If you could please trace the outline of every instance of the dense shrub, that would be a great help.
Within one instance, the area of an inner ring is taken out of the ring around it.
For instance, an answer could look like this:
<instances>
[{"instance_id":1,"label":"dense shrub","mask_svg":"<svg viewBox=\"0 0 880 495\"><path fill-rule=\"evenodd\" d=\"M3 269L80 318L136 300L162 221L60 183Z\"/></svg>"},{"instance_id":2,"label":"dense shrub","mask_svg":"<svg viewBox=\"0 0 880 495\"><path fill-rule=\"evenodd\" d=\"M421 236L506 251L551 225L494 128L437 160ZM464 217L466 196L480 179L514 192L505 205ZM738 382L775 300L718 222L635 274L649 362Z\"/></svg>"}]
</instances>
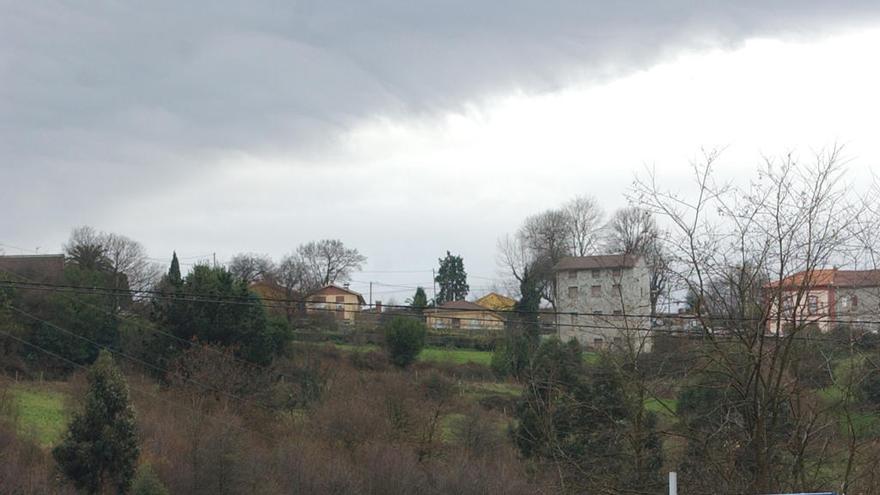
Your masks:
<instances>
[{"instance_id":1,"label":"dense shrub","mask_svg":"<svg viewBox=\"0 0 880 495\"><path fill-rule=\"evenodd\" d=\"M350 353L349 360L354 367L359 370L380 371L385 371L388 367L388 360L382 353L373 351L369 351L365 352L354 352Z\"/></svg>"},{"instance_id":2,"label":"dense shrub","mask_svg":"<svg viewBox=\"0 0 880 495\"><path fill-rule=\"evenodd\" d=\"M424 346L426 333L424 324L419 320L412 318L396 317L389 322L385 329L385 340L384 345L390 361L398 367L406 367L413 363Z\"/></svg>"},{"instance_id":3,"label":"dense shrub","mask_svg":"<svg viewBox=\"0 0 880 495\"><path fill-rule=\"evenodd\" d=\"M131 495L169 495L168 490L152 469L149 464L144 464L139 467L131 488Z\"/></svg>"},{"instance_id":4,"label":"dense shrub","mask_svg":"<svg viewBox=\"0 0 880 495\"><path fill-rule=\"evenodd\" d=\"M860 392L864 401L874 407L880 406L880 369L875 368L866 373L860 385Z\"/></svg>"}]
</instances>

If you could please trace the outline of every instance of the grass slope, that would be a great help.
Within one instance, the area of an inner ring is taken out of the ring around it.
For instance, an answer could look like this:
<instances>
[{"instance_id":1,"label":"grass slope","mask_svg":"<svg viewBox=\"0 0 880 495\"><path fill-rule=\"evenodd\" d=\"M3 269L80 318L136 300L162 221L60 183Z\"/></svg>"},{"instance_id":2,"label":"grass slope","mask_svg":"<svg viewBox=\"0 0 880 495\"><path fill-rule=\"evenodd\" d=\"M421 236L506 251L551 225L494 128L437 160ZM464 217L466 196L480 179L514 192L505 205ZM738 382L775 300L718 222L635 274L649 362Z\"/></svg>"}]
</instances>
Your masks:
<instances>
[{"instance_id":1,"label":"grass slope","mask_svg":"<svg viewBox=\"0 0 880 495\"><path fill-rule=\"evenodd\" d=\"M67 424L67 415L65 403L66 394L47 388L37 388L33 386L13 386L10 391L17 409L17 416L19 431L24 434L30 435L39 443L44 446L54 445L61 437Z\"/></svg>"}]
</instances>

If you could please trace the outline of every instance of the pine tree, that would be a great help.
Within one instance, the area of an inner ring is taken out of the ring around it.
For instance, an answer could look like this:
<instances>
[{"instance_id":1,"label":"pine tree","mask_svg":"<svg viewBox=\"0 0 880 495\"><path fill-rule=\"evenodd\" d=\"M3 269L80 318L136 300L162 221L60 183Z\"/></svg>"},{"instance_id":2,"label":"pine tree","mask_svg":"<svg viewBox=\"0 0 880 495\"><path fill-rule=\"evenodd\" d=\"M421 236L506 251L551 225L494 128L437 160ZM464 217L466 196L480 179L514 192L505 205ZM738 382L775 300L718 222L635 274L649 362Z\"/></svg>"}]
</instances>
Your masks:
<instances>
[{"instance_id":1,"label":"pine tree","mask_svg":"<svg viewBox=\"0 0 880 495\"><path fill-rule=\"evenodd\" d=\"M61 470L79 490L89 493L98 493L110 487L121 493L127 492L135 473L139 450L134 411L130 403L128 388L124 377L115 365L111 356L107 351L102 351L97 360L88 373L88 388L83 409L74 415L67 432L61 443L53 449L53 455Z\"/></svg>"},{"instance_id":2,"label":"pine tree","mask_svg":"<svg viewBox=\"0 0 880 495\"><path fill-rule=\"evenodd\" d=\"M463 264L463 260L461 256L453 256L448 250L446 257L439 260L440 265L438 273L434 280L440 285L440 290L436 297L436 304L440 305L446 302L451 301L464 300L468 294L469 288L467 281L467 275Z\"/></svg>"},{"instance_id":3,"label":"pine tree","mask_svg":"<svg viewBox=\"0 0 880 495\"><path fill-rule=\"evenodd\" d=\"M410 301L410 305L413 310L420 313L428 306L428 302L427 297L425 291L422 287L417 287L414 295Z\"/></svg>"},{"instance_id":4,"label":"pine tree","mask_svg":"<svg viewBox=\"0 0 880 495\"><path fill-rule=\"evenodd\" d=\"M174 287L180 287L182 283L182 280L179 262L178 258L175 251L172 258L171 265L169 269L168 276L168 282Z\"/></svg>"}]
</instances>

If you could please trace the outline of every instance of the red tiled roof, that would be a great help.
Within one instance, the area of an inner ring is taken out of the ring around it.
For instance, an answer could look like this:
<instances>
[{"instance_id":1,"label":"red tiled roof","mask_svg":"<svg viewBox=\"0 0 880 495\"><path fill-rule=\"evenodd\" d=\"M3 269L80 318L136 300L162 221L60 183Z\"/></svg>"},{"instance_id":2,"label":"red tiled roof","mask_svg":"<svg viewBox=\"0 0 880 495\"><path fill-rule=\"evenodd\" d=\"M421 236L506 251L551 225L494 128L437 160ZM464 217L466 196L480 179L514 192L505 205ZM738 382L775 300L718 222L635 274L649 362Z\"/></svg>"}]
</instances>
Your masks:
<instances>
[{"instance_id":1,"label":"red tiled roof","mask_svg":"<svg viewBox=\"0 0 880 495\"><path fill-rule=\"evenodd\" d=\"M616 255L600 255L580 257L563 257L554 267L554 271L569 270L588 269L611 268L633 268L637 264L639 257L635 255L614 254Z\"/></svg>"},{"instance_id":2,"label":"red tiled roof","mask_svg":"<svg viewBox=\"0 0 880 495\"><path fill-rule=\"evenodd\" d=\"M880 270L850 270L828 269L818 269L810 271L802 271L786 277L780 281L772 281L767 287L777 287L781 286L790 288L811 287L880 287Z\"/></svg>"}]
</instances>

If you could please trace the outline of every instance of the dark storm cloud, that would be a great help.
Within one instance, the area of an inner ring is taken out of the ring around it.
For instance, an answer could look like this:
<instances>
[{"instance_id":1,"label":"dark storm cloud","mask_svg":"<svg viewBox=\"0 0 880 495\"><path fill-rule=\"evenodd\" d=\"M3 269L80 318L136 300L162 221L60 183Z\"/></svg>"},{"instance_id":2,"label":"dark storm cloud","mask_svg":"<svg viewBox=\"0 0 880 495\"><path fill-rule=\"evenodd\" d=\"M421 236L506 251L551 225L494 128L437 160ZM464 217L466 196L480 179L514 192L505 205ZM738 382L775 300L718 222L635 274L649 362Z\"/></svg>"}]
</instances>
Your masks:
<instances>
[{"instance_id":1,"label":"dark storm cloud","mask_svg":"<svg viewBox=\"0 0 880 495\"><path fill-rule=\"evenodd\" d=\"M576 80L610 76L645 66L681 48L732 44L754 35L812 36L820 31L873 20L880 9L878 2L789 1L785 2L603 1L387 1L169 2L9 2L0 6L0 153L6 207L20 213L0 220L2 231L25 235L28 214L48 219L50 211L88 217L95 210L135 191L147 191L170 182L195 181L215 159L229 152L296 153L307 156L332 149L334 139L357 122L366 118L428 115L509 91L549 91Z\"/></svg>"}]
</instances>

